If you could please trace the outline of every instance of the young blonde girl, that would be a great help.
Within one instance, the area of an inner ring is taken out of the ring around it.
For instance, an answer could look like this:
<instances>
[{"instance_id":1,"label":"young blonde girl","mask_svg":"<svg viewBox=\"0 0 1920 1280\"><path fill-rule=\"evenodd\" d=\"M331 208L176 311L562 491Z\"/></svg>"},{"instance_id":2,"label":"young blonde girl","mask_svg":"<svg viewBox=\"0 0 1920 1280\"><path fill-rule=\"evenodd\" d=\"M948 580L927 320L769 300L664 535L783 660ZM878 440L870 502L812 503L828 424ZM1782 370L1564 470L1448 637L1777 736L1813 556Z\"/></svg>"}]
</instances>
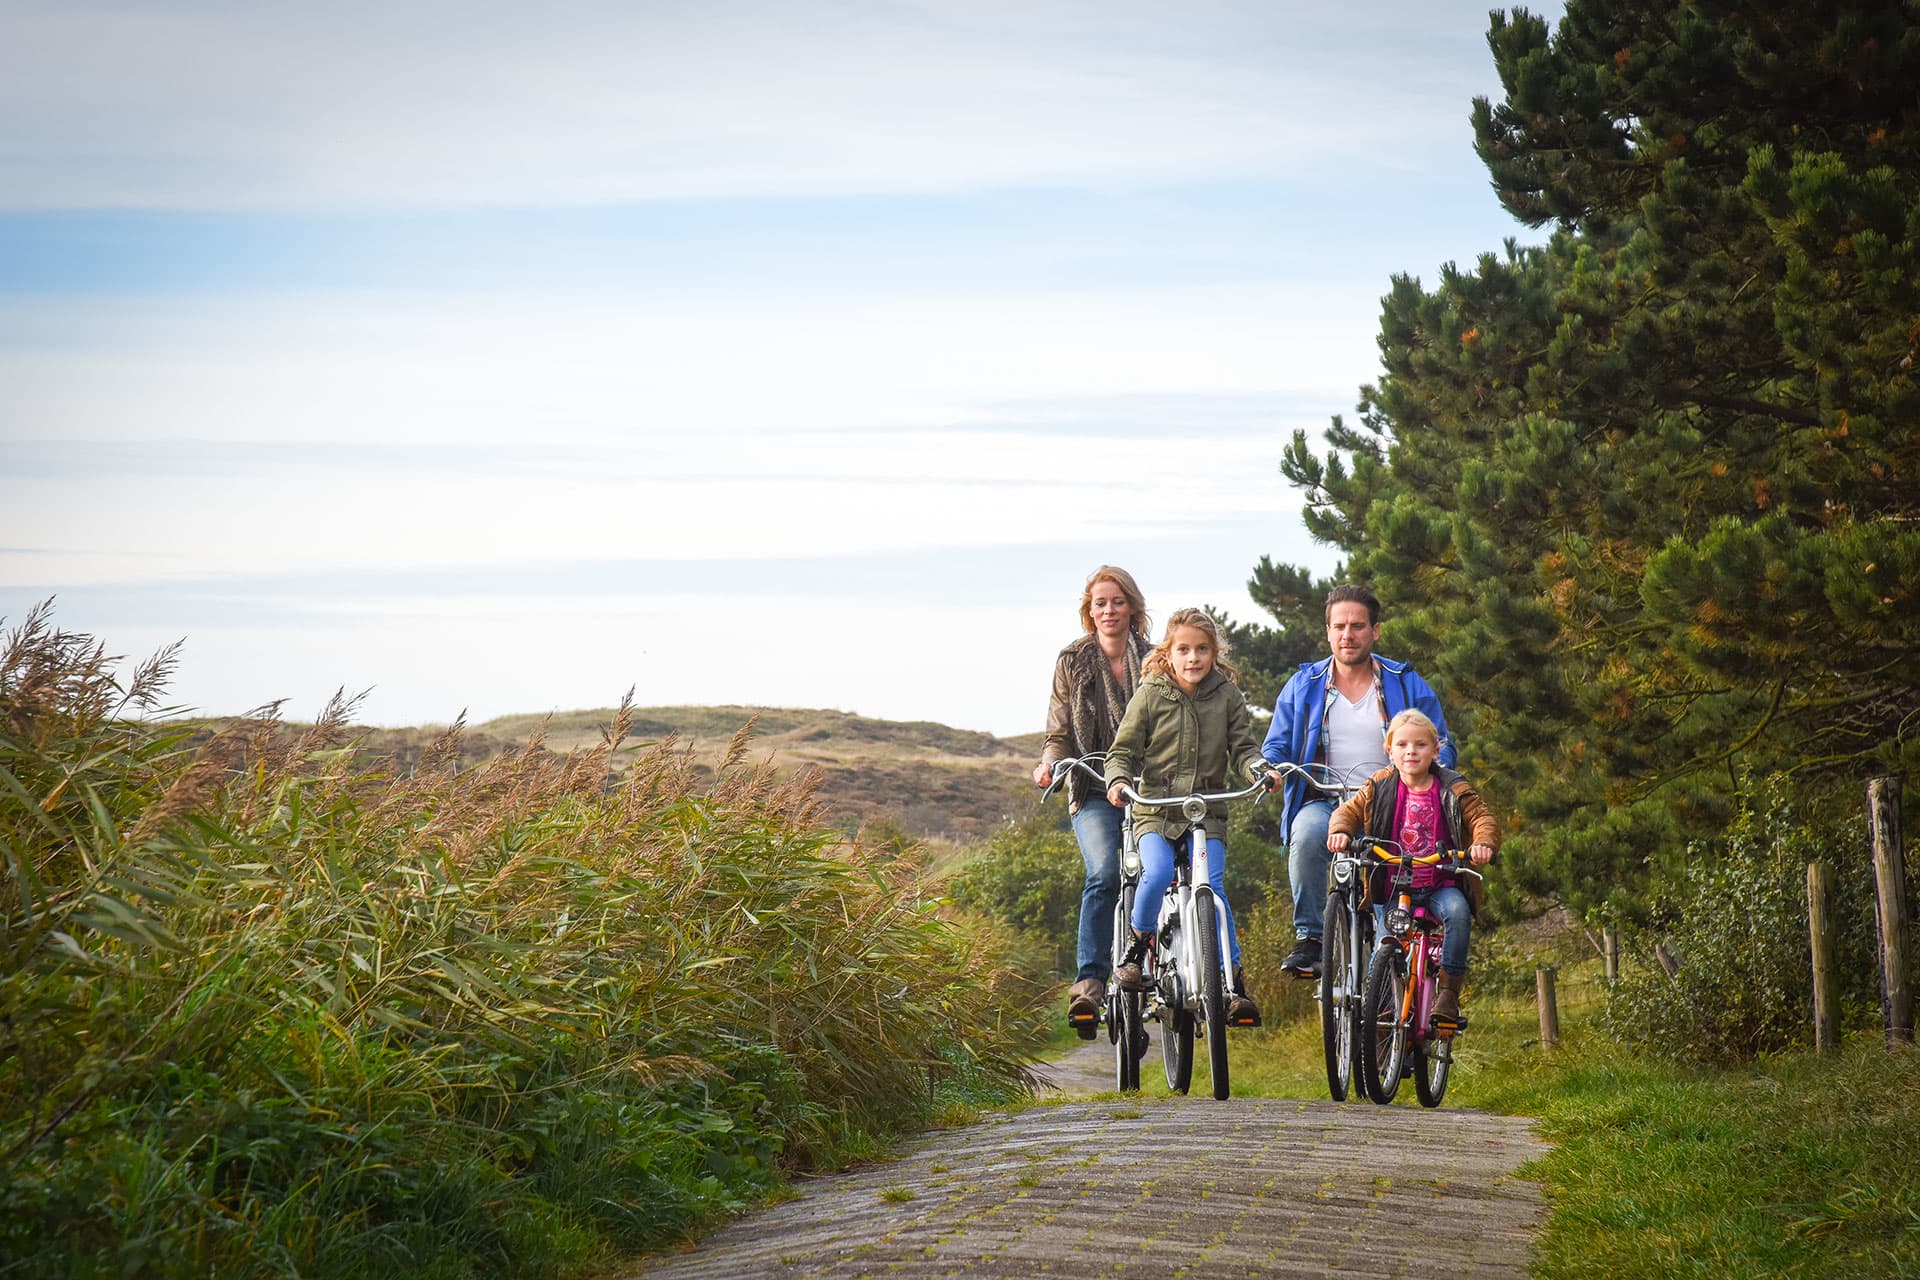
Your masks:
<instances>
[{"instance_id":1,"label":"young blonde girl","mask_svg":"<svg viewBox=\"0 0 1920 1280\"><path fill-rule=\"evenodd\" d=\"M1345 850L1356 833L1395 841L1404 852L1419 854L1467 844L1471 863L1485 866L1492 858L1501 838L1496 823L1475 789L1460 773L1438 764L1440 734L1434 722L1418 710L1407 709L1394 716L1386 728L1386 746L1390 767L1378 772L1332 814L1326 848L1335 853ZM1467 970L1473 903L1452 872L1419 865L1413 869L1413 889L1444 925L1445 935L1434 1016L1447 1021L1462 1022L1459 995ZM1466 884L1478 888L1471 876Z\"/></svg>"},{"instance_id":2,"label":"young blonde girl","mask_svg":"<svg viewBox=\"0 0 1920 1280\"><path fill-rule=\"evenodd\" d=\"M1164 636L1143 665L1143 680L1128 704L1105 761L1109 802L1117 807L1125 801L1120 784L1139 776L1142 791L1163 795L1226 791L1228 778L1267 779L1271 775L1259 752L1259 737L1215 621L1201 609L1177 610L1167 621ZM1143 867L1132 916L1133 943L1114 975L1121 988L1137 991L1143 983L1140 961L1156 924L1162 898L1174 875L1175 843L1189 827L1177 811L1135 807L1134 830ZM1204 821L1213 892L1225 904L1227 805L1218 801L1210 806ZM1259 1025L1259 1010L1245 992L1239 944L1229 908L1226 927L1234 978L1227 1019L1235 1025Z\"/></svg>"}]
</instances>

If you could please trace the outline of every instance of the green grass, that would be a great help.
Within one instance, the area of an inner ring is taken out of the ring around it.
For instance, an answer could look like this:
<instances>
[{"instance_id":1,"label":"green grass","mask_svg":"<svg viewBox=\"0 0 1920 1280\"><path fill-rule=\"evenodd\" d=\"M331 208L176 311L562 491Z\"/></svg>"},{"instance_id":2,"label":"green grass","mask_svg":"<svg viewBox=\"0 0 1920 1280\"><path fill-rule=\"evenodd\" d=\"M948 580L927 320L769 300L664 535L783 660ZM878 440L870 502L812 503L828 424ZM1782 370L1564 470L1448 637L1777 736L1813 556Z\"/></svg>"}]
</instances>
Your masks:
<instances>
[{"instance_id":1,"label":"green grass","mask_svg":"<svg viewBox=\"0 0 1920 1280\"><path fill-rule=\"evenodd\" d=\"M1600 999L1588 964L1559 969L1561 1045L1553 1054L1541 1053L1534 1001L1515 996L1468 997L1471 1030L1462 1038L1445 1105L1535 1117L1554 1150L1523 1171L1544 1183L1551 1205L1534 1274L1544 1280L1665 1280L1671 1278L1920 1276L1920 1053L1909 1047L1889 1050L1879 1035L1852 1036L1837 1055L1785 1053L1731 1069L1682 1065L1625 1050L1596 1031ZM1232 1065L1235 1094L1326 1098L1318 1021L1304 1019L1236 1038ZM1407 1086L1393 1105L1418 1107Z\"/></svg>"}]
</instances>

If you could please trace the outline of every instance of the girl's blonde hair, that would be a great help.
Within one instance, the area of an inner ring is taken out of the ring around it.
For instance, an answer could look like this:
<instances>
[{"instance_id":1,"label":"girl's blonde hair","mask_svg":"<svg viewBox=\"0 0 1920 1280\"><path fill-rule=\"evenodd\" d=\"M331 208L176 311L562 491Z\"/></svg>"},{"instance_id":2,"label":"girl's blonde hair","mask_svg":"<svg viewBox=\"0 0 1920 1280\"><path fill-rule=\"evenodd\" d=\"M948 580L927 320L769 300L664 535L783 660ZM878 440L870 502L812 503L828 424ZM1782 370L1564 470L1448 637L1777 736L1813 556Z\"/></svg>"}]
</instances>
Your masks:
<instances>
[{"instance_id":1,"label":"girl's blonde hair","mask_svg":"<svg viewBox=\"0 0 1920 1280\"><path fill-rule=\"evenodd\" d=\"M1092 634L1096 630L1091 611L1091 598L1095 586L1102 581L1111 581L1119 587L1131 606L1129 622L1131 631L1144 639L1150 638L1148 614L1142 592L1131 574L1117 566L1103 565L1095 569L1087 578L1079 606L1079 616L1085 633Z\"/></svg>"},{"instance_id":2,"label":"girl's blonde hair","mask_svg":"<svg viewBox=\"0 0 1920 1280\"><path fill-rule=\"evenodd\" d=\"M1154 647L1142 664L1143 674L1161 673L1171 675L1170 652L1174 633L1177 628L1188 627L1200 630L1208 636L1214 649L1214 664L1230 680L1238 685L1239 677L1237 670L1226 660L1230 647L1213 618L1202 609L1189 607L1175 611L1167 620L1162 641Z\"/></svg>"},{"instance_id":3,"label":"girl's blonde hair","mask_svg":"<svg viewBox=\"0 0 1920 1280\"><path fill-rule=\"evenodd\" d=\"M1437 727L1431 719L1418 709L1408 708L1394 715L1387 725L1384 734L1384 741L1390 745L1397 731L1404 726L1412 726L1425 731L1437 748L1441 740Z\"/></svg>"}]
</instances>

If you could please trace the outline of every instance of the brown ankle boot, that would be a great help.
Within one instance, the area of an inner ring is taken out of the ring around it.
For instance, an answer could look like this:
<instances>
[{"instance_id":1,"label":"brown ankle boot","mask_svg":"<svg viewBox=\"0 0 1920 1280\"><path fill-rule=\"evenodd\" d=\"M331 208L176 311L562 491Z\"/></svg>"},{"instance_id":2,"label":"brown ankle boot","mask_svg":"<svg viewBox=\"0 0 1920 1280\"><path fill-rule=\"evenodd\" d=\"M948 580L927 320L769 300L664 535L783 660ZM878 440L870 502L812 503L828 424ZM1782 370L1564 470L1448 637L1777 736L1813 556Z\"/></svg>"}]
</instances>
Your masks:
<instances>
[{"instance_id":1,"label":"brown ankle boot","mask_svg":"<svg viewBox=\"0 0 1920 1280\"><path fill-rule=\"evenodd\" d=\"M1437 994L1432 1011L1433 1020L1460 1023L1464 1022L1459 1000L1464 977L1441 969L1437 977Z\"/></svg>"},{"instance_id":2,"label":"brown ankle boot","mask_svg":"<svg viewBox=\"0 0 1920 1280\"><path fill-rule=\"evenodd\" d=\"M1120 989L1128 991L1140 991L1145 987L1141 961L1145 955L1152 936L1151 932L1132 929L1132 942L1122 961L1114 970L1114 982Z\"/></svg>"}]
</instances>

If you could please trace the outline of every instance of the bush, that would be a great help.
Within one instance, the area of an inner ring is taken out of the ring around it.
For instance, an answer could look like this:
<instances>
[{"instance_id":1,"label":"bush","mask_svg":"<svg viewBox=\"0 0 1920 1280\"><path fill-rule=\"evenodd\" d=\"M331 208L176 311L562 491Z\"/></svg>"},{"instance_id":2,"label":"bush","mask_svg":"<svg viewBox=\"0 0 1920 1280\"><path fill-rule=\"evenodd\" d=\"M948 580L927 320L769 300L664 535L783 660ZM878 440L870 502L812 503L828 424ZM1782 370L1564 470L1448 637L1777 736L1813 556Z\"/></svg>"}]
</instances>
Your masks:
<instances>
[{"instance_id":1,"label":"bush","mask_svg":"<svg viewBox=\"0 0 1920 1280\"><path fill-rule=\"evenodd\" d=\"M1019 932L1030 953L1040 957L1048 973L1069 977L1076 971L1079 912L1085 880L1084 862L1072 830L1063 824L1064 807L1036 805L997 832L956 870L946 886L954 903L991 918Z\"/></svg>"},{"instance_id":2,"label":"bush","mask_svg":"<svg viewBox=\"0 0 1920 1280\"><path fill-rule=\"evenodd\" d=\"M1806 879L1808 862L1821 859L1835 868L1836 973L1839 981L1842 1026L1868 1025L1879 1013L1871 856L1863 813L1841 822L1805 821L1794 811L1785 779L1773 779L1738 811L1724 841L1692 843L1677 895L1654 905L1652 927L1625 938L1645 958L1611 987L1604 1017L1610 1033L1626 1043L1684 1060L1731 1061L1811 1042L1812 994ZM1673 977L1650 958L1656 940L1664 941L1680 960Z\"/></svg>"},{"instance_id":3,"label":"bush","mask_svg":"<svg viewBox=\"0 0 1920 1280\"><path fill-rule=\"evenodd\" d=\"M957 1097L1010 1096L1024 1088L1032 987L1008 966L1003 936L945 916L906 849L875 856L819 824L810 785L739 767L744 740L721 769L705 776L666 743L643 752L609 785L609 768L629 718L624 706L597 749L560 758L532 745L460 771L457 725L405 773L362 762L342 743L346 705L297 734L265 714L202 740L129 713L155 711L169 655L141 668L123 692L91 638L54 631L38 609L0 650L0 1275L557 1276L601 1266L619 1251L658 1246L775 1185L783 1170L869 1151L880 1138L942 1118Z\"/></svg>"}]
</instances>

